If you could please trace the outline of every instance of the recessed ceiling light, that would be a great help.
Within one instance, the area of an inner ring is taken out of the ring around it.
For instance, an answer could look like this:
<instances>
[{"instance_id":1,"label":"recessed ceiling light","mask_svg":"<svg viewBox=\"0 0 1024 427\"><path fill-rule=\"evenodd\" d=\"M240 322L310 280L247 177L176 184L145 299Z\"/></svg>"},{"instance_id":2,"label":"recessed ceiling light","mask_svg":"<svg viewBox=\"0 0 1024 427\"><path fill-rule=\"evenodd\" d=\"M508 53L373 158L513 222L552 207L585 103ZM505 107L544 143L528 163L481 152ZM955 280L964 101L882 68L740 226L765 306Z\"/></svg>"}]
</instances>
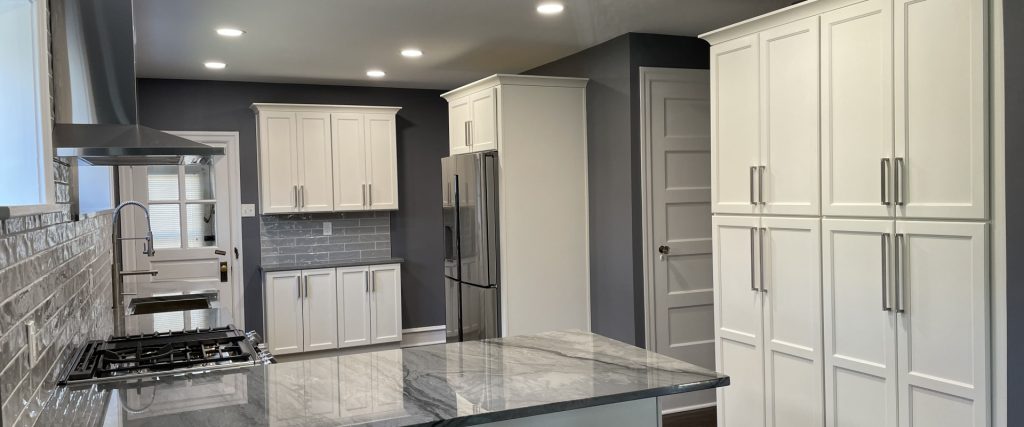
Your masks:
<instances>
[{"instance_id":1,"label":"recessed ceiling light","mask_svg":"<svg viewBox=\"0 0 1024 427\"><path fill-rule=\"evenodd\" d=\"M209 69L213 69L218 70L226 68L226 64L222 62L210 61L204 63L204 66Z\"/></svg>"},{"instance_id":2,"label":"recessed ceiling light","mask_svg":"<svg viewBox=\"0 0 1024 427\"><path fill-rule=\"evenodd\" d=\"M218 28L215 32L219 35L229 37L239 37L243 35L245 31L239 29L231 28Z\"/></svg>"},{"instance_id":3,"label":"recessed ceiling light","mask_svg":"<svg viewBox=\"0 0 1024 427\"><path fill-rule=\"evenodd\" d=\"M405 57L414 58L422 57L423 53L421 50L413 48L408 48L410 49L404 49L401 51L401 55Z\"/></svg>"},{"instance_id":4,"label":"recessed ceiling light","mask_svg":"<svg viewBox=\"0 0 1024 427\"><path fill-rule=\"evenodd\" d=\"M564 5L560 3L554 2L546 2L538 5L537 8L537 12L541 14L548 15L552 15L561 13L564 9Z\"/></svg>"},{"instance_id":5,"label":"recessed ceiling light","mask_svg":"<svg viewBox=\"0 0 1024 427\"><path fill-rule=\"evenodd\" d=\"M366 72L366 76L373 78L380 78L385 77L386 73L384 71L375 69L371 69Z\"/></svg>"}]
</instances>

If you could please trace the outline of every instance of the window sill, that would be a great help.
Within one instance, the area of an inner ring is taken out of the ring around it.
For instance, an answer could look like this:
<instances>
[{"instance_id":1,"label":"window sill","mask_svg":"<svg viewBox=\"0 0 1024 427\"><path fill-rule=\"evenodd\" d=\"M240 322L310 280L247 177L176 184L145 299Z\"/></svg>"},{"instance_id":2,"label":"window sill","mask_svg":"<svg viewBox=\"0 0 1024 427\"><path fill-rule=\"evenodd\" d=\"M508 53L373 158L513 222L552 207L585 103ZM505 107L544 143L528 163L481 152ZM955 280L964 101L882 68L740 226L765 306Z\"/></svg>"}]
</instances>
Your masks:
<instances>
[{"instance_id":1,"label":"window sill","mask_svg":"<svg viewBox=\"0 0 1024 427\"><path fill-rule=\"evenodd\" d=\"M40 205L31 205L9 206L0 206L0 221L14 217L50 213L59 211L63 208L58 204L42 204Z\"/></svg>"}]
</instances>

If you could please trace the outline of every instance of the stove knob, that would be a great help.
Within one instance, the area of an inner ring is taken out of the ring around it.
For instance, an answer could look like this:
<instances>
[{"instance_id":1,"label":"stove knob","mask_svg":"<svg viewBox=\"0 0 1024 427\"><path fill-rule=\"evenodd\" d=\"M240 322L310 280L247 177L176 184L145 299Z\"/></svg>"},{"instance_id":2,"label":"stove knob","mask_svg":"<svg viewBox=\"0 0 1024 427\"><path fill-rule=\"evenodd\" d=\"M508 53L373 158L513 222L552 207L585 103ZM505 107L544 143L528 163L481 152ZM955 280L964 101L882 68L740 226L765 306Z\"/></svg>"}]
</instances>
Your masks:
<instances>
[{"instance_id":1,"label":"stove knob","mask_svg":"<svg viewBox=\"0 0 1024 427\"><path fill-rule=\"evenodd\" d=\"M256 345L256 347L257 349L262 352L266 352L267 350L267 345L264 343L260 343Z\"/></svg>"}]
</instances>

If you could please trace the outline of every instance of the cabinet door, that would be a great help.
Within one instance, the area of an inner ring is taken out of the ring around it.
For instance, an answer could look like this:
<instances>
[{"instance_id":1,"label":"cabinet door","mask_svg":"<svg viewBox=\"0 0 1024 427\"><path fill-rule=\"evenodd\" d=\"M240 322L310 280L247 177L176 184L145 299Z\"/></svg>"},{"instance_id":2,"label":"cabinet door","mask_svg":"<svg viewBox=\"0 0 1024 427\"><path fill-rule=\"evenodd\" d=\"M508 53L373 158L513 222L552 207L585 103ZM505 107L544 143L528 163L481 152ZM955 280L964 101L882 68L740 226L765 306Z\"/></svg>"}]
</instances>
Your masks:
<instances>
[{"instance_id":1,"label":"cabinet door","mask_svg":"<svg viewBox=\"0 0 1024 427\"><path fill-rule=\"evenodd\" d=\"M760 199L763 213L790 215L816 215L820 213L819 97L819 36L818 17L812 17L764 31L760 34L761 98L761 164L764 168L759 185L765 190Z\"/></svg>"},{"instance_id":2,"label":"cabinet door","mask_svg":"<svg viewBox=\"0 0 1024 427\"><path fill-rule=\"evenodd\" d=\"M396 128L395 115L389 114L365 114L365 137L367 181L367 204L370 209L381 210L389 210L398 209Z\"/></svg>"},{"instance_id":3,"label":"cabinet door","mask_svg":"<svg viewBox=\"0 0 1024 427\"><path fill-rule=\"evenodd\" d=\"M822 255L823 281L825 391L826 425L830 427L858 426L895 427L898 419L895 320L893 305L893 236L894 222L890 220L848 220L826 219L822 221L823 235Z\"/></svg>"},{"instance_id":4,"label":"cabinet door","mask_svg":"<svg viewBox=\"0 0 1024 427\"><path fill-rule=\"evenodd\" d=\"M468 96L449 101L449 155L461 154L470 152L471 148L469 139L470 135L467 131L472 118L471 108Z\"/></svg>"},{"instance_id":5,"label":"cabinet door","mask_svg":"<svg viewBox=\"0 0 1024 427\"><path fill-rule=\"evenodd\" d=\"M272 354L285 354L301 352L303 348L303 326L302 303L300 287L301 271L284 271L282 272L270 272L265 275L266 326L268 345Z\"/></svg>"},{"instance_id":6,"label":"cabinet door","mask_svg":"<svg viewBox=\"0 0 1024 427\"><path fill-rule=\"evenodd\" d=\"M962 218L981 219L986 217L987 178L986 103L985 6L988 2L977 0L896 0L894 4L895 40L895 156L902 160L901 181L902 205L897 207L899 216L927 218Z\"/></svg>"},{"instance_id":7,"label":"cabinet door","mask_svg":"<svg viewBox=\"0 0 1024 427\"><path fill-rule=\"evenodd\" d=\"M719 427L742 427L765 426L762 319L762 294L759 289L758 231L761 220L757 217L738 217L714 216L712 220L713 240L713 272L715 307L716 349L716 371L729 373L731 380L730 386L717 389L718 415Z\"/></svg>"},{"instance_id":8,"label":"cabinet door","mask_svg":"<svg viewBox=\"0 0 1024 427\"><path fill-rule=\"evenodd\" d=\"M470 143L474 152L480 151L497 150L497 88L493 87L475 93L470 96L471 121L470 128L471 132Z\"/></svg>"},{"instance_id":9,"label":"cabinet door","mask_svg":"<svg viewBox=\"0 0 1024 427\"><path fill-rule=\"evenodd\" d=\"M332 147L334 171L334 211L345 211L364 210L366 206L366 161L363 114L355 113L333 113L332 118Z\"/></svg>"},{"instance_id":10,"label":"cabinet door","mask_svg":"<svg viewBox=\"0 0 1024 427\"><path fill-rule=\"evenodd\" d=\"M348 347L371 344L370 328L370 315L369 271L367 267L348 267L337 269L337 296L339 347Z\"/></svg>"},{"instance_id":11,"label":"cabinet door","mask_svg":"<svg viewBox=\"0 0 1024 427\"><path fill-rule=\"evenodd\" d=\"M900 426L988 426L989 401L988 364L988 286L986 225L979 223L897 221L896 226L899 267L895 302L898 313L898 352L900 415Z\"/></svg>"},{"instance_id":12,"label":"cabinet door","mask_svg":"<svg viewBox=\"0 0 1024 427\"><path fill-rule=\"evenodd\" d=\"M380 265L369 267L371 298L371 323L370 321L372 344L400 341L402 336L401 305L401 285L400 270L398 265Z\"/></svg>"},{"instance_id":13,"label":"cabinet door","mask_svg":"<svg viewBox=\"0 0 1024 427\"><path fill-rule=\"evenodd\" d=\"M299 179L298 170L299 156L295 113L266 111L259 113L260 164L261 207L264 214L298 212L298 185Z\"/></svg>"},{"instance_id":14,"label":"cabinet door","mask_svg":"<svg viewBox=\"0 0 1024 427\"><path fill-rule=\"evenodd\" d=\"M298 166L299 178L299 196L300 212L318 212L331 211L333 207L333 175L331 137L331 124L330 113L297 113L298 128L298 138L300 150L300 161Z\"/></svg>"},{"instance_id":15,"label":"cabinet door","mask_svg":"<svg viewBox=\"0 0 1024 427\"><path fill-rule=\"evenodd\" d=\"M819 426L824 424L823 370L821 291L820 220L816 218L795 218L763 217L761 221L762 269L762 291L764 300L764 336L766 415L769 426Z\"/></svg>"},{"instance_id":16,"label":"cabinet door","mask_svg":"<svg viewBox=\"0 0 1024 427\"><path fill-rule=\"evenodd\" d=\"M834 10L821 16L821 120L822 212L826 215L889 217L893 215L891 186L893 142L892 93L892 59L891 2L887 0L871 0Z\"/></svg>"},{"instance_id":17,"label":"cabinet door","mask_svg":"<svg viewBox=\"0 0 1024 427\"><path fill-rule=\"evenodd\" d=\"M752 35L711 47L711 98L712 208L714 213L755 213L759 211L757 200L756 168L760 164L759 109L759 68L757 35Z\"/></svg>"},{"instance_id":18,"label":"cabinet door","mask_svg":"<svg viewBox=\"0 0 1024 427\"><path fill-rule=\"evenodd\" d=\"M303 351L313 351L338 348L338 318L336 274L335 269L326 269L306 270L302 272L303 297L304 341Z\"/></svg>"}]
</instances>

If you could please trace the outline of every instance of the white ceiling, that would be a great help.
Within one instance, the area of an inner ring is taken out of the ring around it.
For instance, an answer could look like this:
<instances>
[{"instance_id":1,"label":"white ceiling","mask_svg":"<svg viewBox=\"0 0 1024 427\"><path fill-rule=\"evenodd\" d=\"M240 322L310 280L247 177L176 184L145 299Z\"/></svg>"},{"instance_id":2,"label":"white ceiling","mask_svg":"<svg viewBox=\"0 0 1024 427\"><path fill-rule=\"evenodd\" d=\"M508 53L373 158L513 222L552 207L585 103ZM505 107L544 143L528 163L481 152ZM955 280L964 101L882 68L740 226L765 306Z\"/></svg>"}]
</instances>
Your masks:
<instances>
[{"instance_id":1,"label":"white ceiling","mask_svg":"<svg viewBox=\"0 0 1024 427\"><path fill-rule=\"evenodd\" d=\"M793 0L565 0L566 10L559 16L540 16L535 10L536 0L135 0L138 73L139 77L387 86L391 87L452 88L494 73L516 73L552 61L628 32L695 35L786 6ZM217 27L237 27L248 32L241 38L224 38L213 33ZM415 60L402 57L398 52L407 46L423 49L424 56ZM205 70L202 62L214 60L228 63L224 71ZM387 71L387 78L377 80L366 77L365 72L372 67Z\"/></svg>"}]
</instances>

